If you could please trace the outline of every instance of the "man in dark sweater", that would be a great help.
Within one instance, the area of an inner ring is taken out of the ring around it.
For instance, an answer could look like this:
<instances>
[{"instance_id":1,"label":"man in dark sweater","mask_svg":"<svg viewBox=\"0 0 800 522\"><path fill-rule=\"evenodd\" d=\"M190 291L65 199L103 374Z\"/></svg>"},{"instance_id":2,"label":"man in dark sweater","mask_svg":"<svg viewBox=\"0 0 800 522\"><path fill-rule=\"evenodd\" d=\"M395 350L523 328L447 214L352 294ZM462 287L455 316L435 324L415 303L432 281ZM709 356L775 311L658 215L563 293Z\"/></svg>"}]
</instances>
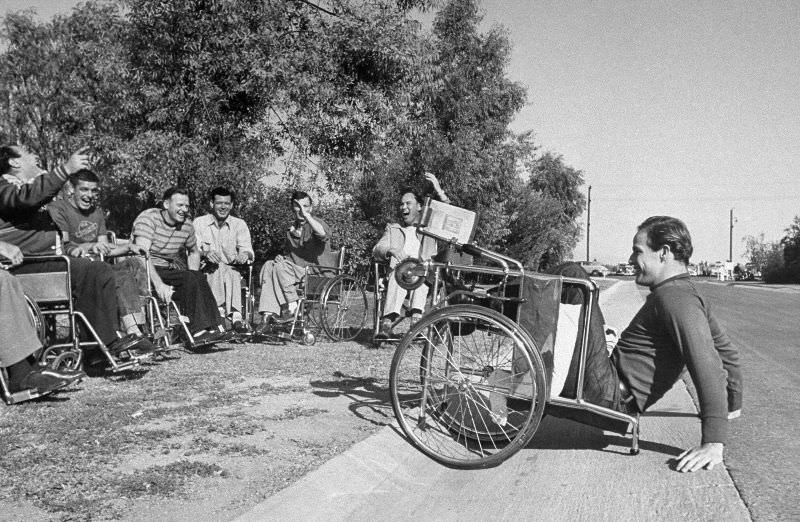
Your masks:
<instances>
[{"instance_id":1,"label":"man in dark sweater","mask_svg":"<svg viewBox=\"0 0 800 522\"><path fill-rule=\"evenodd\" d=\"M16 245L24 255L53 255L57 253L57 244L60 237L58 228L44 208L60 190L70 174L89 167L89 159L83 149L73 154L65 164L47 173L40 168L38 157L23 147L10 145L0 147L0 240ZM150 351L150 345L142 338L122 338L117 332L117 308L114 277L110 265L80 257L71 260L70 271L75 308L85 315L96 331L100 339L112 353L135 347ZM14 269L16 273L39 271L42 267L24 264ZM65 244L65 249L68 253L71 245Z\"/></svg>"},{"instance_id":2,"label":"man in dark sweater","mask_svg":"<svg viewBox=\"0 0 800 522\"><path fill-rule=\"evenodd\" d=\"M683 368L687 368L697 390L701 422L701 443L679 455L676 470L683 472L709 469L723 461L723 447L726 440L728 419L739 417L742 401L742 380L738 353L720 327L707 300L701 296L690 279L687 268L693 250L690 233L682 221L667 216L654 216L644 221L639 227L633 241L633 251L629 261L636 269L636 284L649 287L651 291L642 307L620 337L612 356L622 380L628 387L635 408L644 411L662 397L679 378Z\"/></svg>"}]
</instances>

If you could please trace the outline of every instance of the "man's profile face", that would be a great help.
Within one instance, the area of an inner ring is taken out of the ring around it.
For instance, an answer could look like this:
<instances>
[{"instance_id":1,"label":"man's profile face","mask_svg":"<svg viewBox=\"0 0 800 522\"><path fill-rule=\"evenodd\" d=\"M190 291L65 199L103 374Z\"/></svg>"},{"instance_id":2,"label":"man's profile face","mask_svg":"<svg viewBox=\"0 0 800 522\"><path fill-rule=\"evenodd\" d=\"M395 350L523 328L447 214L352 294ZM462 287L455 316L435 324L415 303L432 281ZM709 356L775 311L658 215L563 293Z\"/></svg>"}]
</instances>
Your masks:
<instances>
[{"instance_id":1,"label":"man's profile face","mask_svg":"<svg viewBox=\"0 0 800 522\"><path fill-rule=\"evenodd\" d=\"M298 223L305 223L304 215L311 215L313 207L310 198L306 197L299 200L294 200L292 203L292 210L294 214L295 218Z\"/></svg>"},{"instance_id":2,"label":"man's profile face","mask_svg":"<svg viewBox=\"0 0 800 522\"><path fill-rule=\"evenodd\" d=\"M213 216L219 221L224 221L229 216L233 206L232 198L231 196L215 195L214 199L211 203L211 208Z\"/></svg>"},{"instance_id":3,"label":"man's profile face","mask_svg":"<svg viewBox=\"0 0 800 522\"><path fill-rule=\"evenodd\" d=\"M408 226L418 221L419 215L421 211L421 207L413 193L406 193L401 197L400 208L401 216L404 224Z\"/></svg>"},{"instance_id":4,"label":"man's profile face","mask_svg":"<svg viewBox=\"0 0 800 522\"><path fill-rule=\"evenodd\" d=\"M171 220L177 223L184 223L189 214L189 199L187 195L179 194L173 194L169 199L164 201L164 208L167 212Z\"/></svg>"},{"instance_id":5,"label":"man's profile face","mask_svg":"<svg viewBox=\"0 0 800 522\"><path fill-rule=\"evenodd\" d=\"M72 195L72 201L77 208L83 211L88 211L92 210L96 207L100 192L100 188L97 182L79 180L77 184L74 187L74 191Z\"/></svg>"},{"instance_id":6,"label":"man's profile face","mask_svg":"<svg viewBox=\"0 0 800 522\"><path fill-rule=\"evenodd\" d=\"M24 181L28 181L46 172L41 167L41 163L38 155L30 152L24 147L14 147L15 151L21 156L13 159L14 173L18 178Z\"/></svg>"},{"instance_id":7,"label":"man's profile face","mask_svg":"<svg viewBox=\"0 0 800 522\"><path fill-rule=\"evenodd\" d=\"M661 258L661 251L651 249L647 242L647 232L643 230L636 234L633 240L632 254L629 259L629 264L633 265L635 272L635 282L639 285L651 287L657 284L663 280L664 264Z\"/></svg>"}]
</instances>

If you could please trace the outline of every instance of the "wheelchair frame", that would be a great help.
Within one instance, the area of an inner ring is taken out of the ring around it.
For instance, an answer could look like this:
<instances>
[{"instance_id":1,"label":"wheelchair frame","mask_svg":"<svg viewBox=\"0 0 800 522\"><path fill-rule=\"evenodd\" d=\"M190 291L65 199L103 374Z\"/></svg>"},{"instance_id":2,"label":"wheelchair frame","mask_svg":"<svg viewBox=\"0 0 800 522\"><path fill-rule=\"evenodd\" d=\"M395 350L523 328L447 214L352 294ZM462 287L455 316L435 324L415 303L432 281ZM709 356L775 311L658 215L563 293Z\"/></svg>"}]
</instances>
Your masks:
<instances>
[{"instance_id":1,"label":"wheelchair frame","mask_svg":"<svg viewBox=\"0 0 800 522\"><path fill-rule=\"evenodd\" d=\"M118 372L139 366L141 361L150 357L150 354L136 355L131 354L129 360L121 361L110 353L107 347L99 338L94 328L82 312L75 310L72 295L72 287L70 271L70 257L65 255L55 255L51 256L26 256L22 264L64 262L64 270L42 272L14 274L20 281L25 289L26 297L34 303L42 318L41 322L44 327L46 317L54 317L60 315L68 315L69 342L47 344L47 338L42 339L43 349L39 359L54 368L62 366L78 369L82 366L83 358L82 348L97 347L110 365L112 372ZM95 341L80 341L77 331L80 324Z\"/></svg>"},{"instance_id":2,"label":"wheelchair frame","mask_svg":"<svg viewBox=\"0 0 800 522\"><path fill-rule=\"evenodd\" d=\"M368 310L367 298L360 281L355 276L345 273L345 262L346 248L342 247L330 253L336 257L337 266L314 264L307 265L304 269L304 274L298 286L298 304L291 322L284 324L273 324L269 331L265 333L267 337L273 337L278 341L288 341L297 340L306 345L312 345L318 340L313 330L322 329L330 340L335 342L353 340L363 330ZM353 323L347 320L350 316L348 312L354 309L356 314ZM358 312L358 300L362 303L363 313Z\"/></svg>"},{"instance_id":3,"label":"wheelchair frame","mask_svg":"<svg viewBox=\"0 0 800 522\"><path fill-rule=\"evenodd\" d=\"M409 288L421 284L430 273L434 275L434 296L447 273L456 271L500 277L500 281L491 290L474 285L452 291L403 337L394 355L390 372L390 390L394 413L406 437L425 454L446 465L459 468L483 468L497 465L527 445L534 435L547 407L564 408L630 426L632 437L630 454L639 453L639 414L628 414L587 402L584 396L584 380L592 307L600 292L592 280L533 274L512 258L469 244L459 246L464 252L493 262L495 266L474 266L430 261L410 263L395 270L399 285ZM539 322L557 321L562 285L567 284L582 291L582 321L579 327L579 352L575 398L550 397L553 365L552 352L542 334L550 331L555 342L556 324L541 324L546 329L537 333L522 324L523 304L527 302L525 287L526 283L536 291L539 284L548 289L551 309L555 298L555 316L535 310ZM516 305L513 318L479 304L447 304L459 298L498 305L504 311ZM483 339L492 349L483 353L474 338ZM509 297L507 291L512 283L519 286L517 295ZM471 338L472 346L461 348L463 337ZM552 295L555 287L559 295Z\"/></svg>"}]
</instances>

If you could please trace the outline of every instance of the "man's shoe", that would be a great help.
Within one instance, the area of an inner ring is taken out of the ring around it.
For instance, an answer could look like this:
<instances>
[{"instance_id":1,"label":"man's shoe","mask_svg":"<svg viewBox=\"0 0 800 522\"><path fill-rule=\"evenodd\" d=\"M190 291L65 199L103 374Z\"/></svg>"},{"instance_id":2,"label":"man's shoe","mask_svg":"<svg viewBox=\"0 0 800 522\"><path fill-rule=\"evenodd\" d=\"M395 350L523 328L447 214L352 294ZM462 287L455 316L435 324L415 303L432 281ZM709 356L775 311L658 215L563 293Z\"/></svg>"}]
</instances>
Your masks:
<instances>
[{"instance_id":1,"label":"man's shoe","mask_svg":"<svg viewBox=\"0 0 800 522\"><path fill-rule=\"evenodd\" d=\"M127 350L138 344L144 337L140 336L129 334L124 337L116 339L107 345L106 346L110 353L115 355Z\"/></svg>"},{"instance_id":2,"label":"man's shoe","mask_svg":"<svg viewBox=\"0 0 800 522\"><path fill-rule=\"evenodd\" d=\"M154 353L158 351L158 347L153 344L150 340L145 337L141 337L137 343L130 349L132 355L136 356L140 356Z\"/></svg>"},{"instance_id":3,"label":"man's shoe","mask_svg":"<svg viewBox=\"0 0 800 522\"><path fill-rule=\"evenodd\" d=\"M204 333L198 334L193 336L195 344L201 344L205 345L219 342L223 342L229 340L227 335L223 332L217 331L205 331Z\"/></svg>"},{"instance_id":4,"label":"man's shoe","mask_svg":"<svg viewBox=\"0 0 800 522\"><path fill-rule=\"evenodd\" d=\"M378 338L387 339L394 337L393 328L393 323L391 319L384 318L381 321L379 329Z\"/></svg>"},{"instance_id":5,"label":"man's shoe","mask_svg":"<svg viewBox=\"0 0 800 522\"><path fill-rule=\"evenodd\" d=\"M65 378L51 370L43 369L37 369L32 371L20 381L17 392L32 389L36 389L41 394L49 393L65 387L77 381L79 379L69 378Z\"/></svg>"},{"instance_id":6,"label":"man's shoe","mask_svg":"<svg viewBox=\"0 0 800 522\"><path fill-rule=\"evenodd\" d=\"M294 321L295 317L295 313L285 310L279 316L275 316L273 320L274 324L285 324Z\"/></svg>"},{"instance_id":7,"label":"man's shoe","mask_svg":"<svg viewBox=\"0 0 800 522\"><path fill-rule=\"evenodd\" d=\"M234 321L232 329L234 333L241 335L248 335L252 333L252 329L249 324L243 321Z\"/></svg>"}]
</instances>

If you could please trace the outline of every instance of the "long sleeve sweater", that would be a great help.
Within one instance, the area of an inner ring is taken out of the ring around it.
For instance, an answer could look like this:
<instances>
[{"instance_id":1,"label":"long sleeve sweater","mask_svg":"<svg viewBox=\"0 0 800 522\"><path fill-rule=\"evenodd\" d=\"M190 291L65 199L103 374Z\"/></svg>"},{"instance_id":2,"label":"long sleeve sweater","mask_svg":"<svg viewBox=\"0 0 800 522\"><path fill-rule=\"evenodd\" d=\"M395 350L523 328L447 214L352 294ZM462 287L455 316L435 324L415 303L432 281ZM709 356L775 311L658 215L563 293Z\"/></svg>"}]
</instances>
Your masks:
<instances>
[{"instance_id":1,"label":"long sleeve sweater","mask_svg":"<svg viewBox=\"0 0 800 522\"><path fill-rule=\"evenodd\" d=\"M618 366L623 373L640 410L643 411L663 396L675 383L685 366L688 370L697 390L701 420L702 442L725 442L727 434L727 413L741 408L742 398L742 379L738 353L720 327L707 301L700 295L686 273L667 280L655 286L642 307L626 330L621 334L617 347Z\"/></svg>"},{"instance_id":2,"label":"long sleeve sweater","mask_svg":"<svg viewBox=\"0 0 800 522\"><path fill-rule=\"evenodd\" d=\"M47 203L56 195L67 179L67 172L62 165L49 172L45 173L24 184L9 175L0 176L0 240L16 245L26 254L53 254L58 228L43 207Z\"/></svg>"}]
</instances>

